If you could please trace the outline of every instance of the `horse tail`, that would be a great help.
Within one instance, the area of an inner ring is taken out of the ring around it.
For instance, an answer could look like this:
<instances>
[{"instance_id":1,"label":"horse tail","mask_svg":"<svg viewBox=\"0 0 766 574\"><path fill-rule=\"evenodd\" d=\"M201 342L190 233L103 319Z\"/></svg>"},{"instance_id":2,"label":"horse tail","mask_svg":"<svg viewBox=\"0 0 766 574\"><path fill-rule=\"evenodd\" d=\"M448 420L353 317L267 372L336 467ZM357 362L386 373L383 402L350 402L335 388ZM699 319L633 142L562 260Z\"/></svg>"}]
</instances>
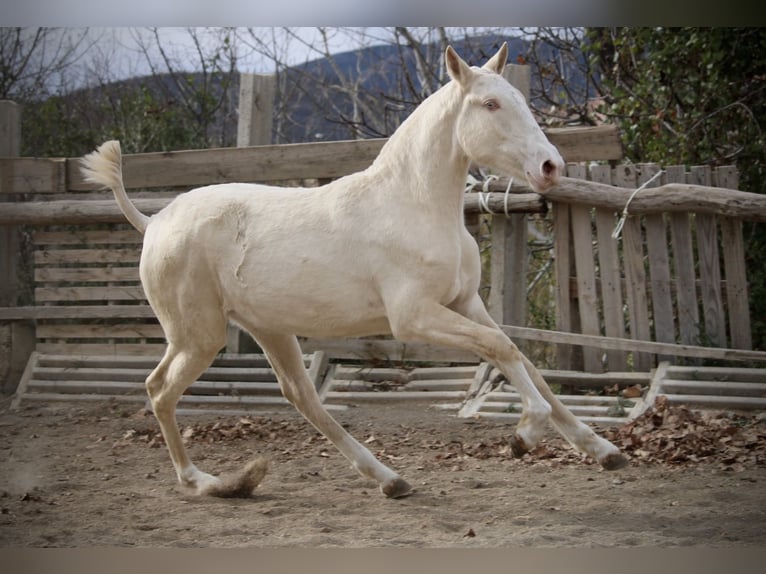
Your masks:
<instances>
[{"instance_id":1,"label":"horse tail","mask_svg":"<svg viewBox=\"0 0 766 574\"><path fill-rule=\"evenodd\" d=\"M127 219L141 234L145 233L150 217L140 212L130 200L125 190L122 177L122 161L120 145L119 141L113 140L104 143L93 152L81 159L81 171L86 181L106 187L112 190L118 205Z\"/></svg>"}]
</instances>

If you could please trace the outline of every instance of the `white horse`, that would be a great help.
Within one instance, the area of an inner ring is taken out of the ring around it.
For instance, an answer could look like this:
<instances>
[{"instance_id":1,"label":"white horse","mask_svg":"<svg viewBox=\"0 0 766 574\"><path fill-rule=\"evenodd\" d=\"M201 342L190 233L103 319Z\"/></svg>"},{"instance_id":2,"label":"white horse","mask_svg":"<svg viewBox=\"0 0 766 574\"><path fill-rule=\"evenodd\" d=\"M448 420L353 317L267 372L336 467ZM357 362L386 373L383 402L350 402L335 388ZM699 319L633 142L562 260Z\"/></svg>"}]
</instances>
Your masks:
<instances>
[{"instance_id":1,"label":"white horse","mask_svg":"<svg viewBox=\"0 0 766 574\"><path fill-rule=\"evenodd\" d=\"M145 292L169 343L163 358L145 383L180 483L199 494L248 496L266 470L262 463L251 463L233 484L199 470L190 460L178 430L174 409L182 393L208 367L225 342L228 319L237 323L253 336L270 361L285 397L346 457L360 474L376 481L387 497L405 497L412 487L340 426L323 407L304 367L297 337L355 337L392 333L397 339L450 346L473 352L499 369L520 392L524 410L511 441L516 456L538 444L549 420L574 447L595 458L606 469L620 468L628 462L617 448L571 414L553 394L538 371L489 316L479 296L480 262L478 247L463 225L463 196L467 172L472 162L527 181L540 194L556 184L565 163L536 123L522 95L501 76L508 55L506 44L481 68L469 67L450 46L445 53L450 82L424 101L396 131L369 168L317 188L294 190L249 184L212 185L187 192L151 218L139 212L127 197L122 180L119 142L109 141L83 159L83 173L88 181L111 188L125 217L145 236L139 271Z\"/></svg>"}]
</instances>

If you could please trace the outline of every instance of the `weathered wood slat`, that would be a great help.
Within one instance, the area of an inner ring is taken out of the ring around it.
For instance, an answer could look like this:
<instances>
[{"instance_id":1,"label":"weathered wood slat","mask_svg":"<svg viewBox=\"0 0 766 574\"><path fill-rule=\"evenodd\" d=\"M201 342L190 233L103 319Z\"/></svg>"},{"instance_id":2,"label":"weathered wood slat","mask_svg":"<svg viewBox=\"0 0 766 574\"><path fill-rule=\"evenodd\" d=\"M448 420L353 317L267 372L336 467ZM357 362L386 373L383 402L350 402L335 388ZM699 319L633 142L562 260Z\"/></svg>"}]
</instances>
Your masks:
<instances>
[{"instance_id":1,"label":"weathered wood slat","mask_svg":"<svg viewBox=\"0 0 766 574\"><path fill-rule=\"evenodd\" d=\"M595 270L592 238L591 211L586 207L572 205L571 210L571 217L578 291L578 302L582 333L594 335L601 335L599 313L595 279ZM584 349L583 356L586 371L600 372L603 368L598 352L592 349Z\"/></svg>"},{"instance_id":2,"label":"weathered wood slat","mask_svg":"<svg viewBox=\"0 0 766 574\"><path fill-rule=\"evenodd\" d=\"M699 310L697 297L695 264L690 221L694 215L672 212L669 216L677 298L676 303L680 343L688 345L695 345L699 343ZM678 181L685 181L685 166L668 166L666 170L666 177L669 182Z\"/></svg>"},{"instance_id":3,"label":"weathered wood slat","mask_svg":"<svg viewBox=\"0 0 766 574\"><path fill-rule=\"evenodd\" d=\"M557 395L562 402L568 406L577 405L587 407L611 407L620 402L621 400L619 396L571 395ZM513 391L494 391L487 394L487 401L496 401L508 403L521 403L521 396L517 393Z\"/></svg>"},{"instance_id":4,"label":"weathered wood slat","mask_svg":"<svg viewBox=\"0 0 766 574\"><path fill-rule=\"evenodd\" d=\"M723 396L743 396L766 397L766 383L748 382L737 382L727 381L723 382L715 381L699 381L666 379L662 383L662 392L668 394L716 395Z\"/></svg>"},{"instance_id":5,"label":"weathered wood slat","mask_svg":"<svg viewBox=\"0 0 766 574\"><path fill-rule=\"evenodd\" d=\"M612 126L597 126L593 127L581 126L582 127L550 128L544 130L548 138L559 150L565 162L578 162L600 160L618 160L623 158L622 144L619 131Z\"/></svg>"},{"instance_id":6,"label":"weathered wood slat","mask_svg":"<svg viewBox=\"0 0 766 574\"><path fill-rule=\"evenodd\" d=\"M42 353L59 354L63 354L70 353L75 354L130 355L162 355L166 348L166 344L140 343L110 343L106 342L98 343L51 343L39 340L35 348Z\"/></svg>"},{"instance_id":7,"label":"weathered wood slat","mask_svg":"<svg viewBox=\"0 0 766 574\"><path fill-rule=\"evenodd\" d=\"M66 161L62 158L26 158L0 158L0 194L22 193L27 194L31 193L38 194L61 193L66 192L65 177Z\"/></svg>"},{"instance_id":8,"label":"weathered wood slat","mask_svg":"<svg viewBox=\"0 0 766 574\"><path fill-rule=\"evenodd\" d=\"M90 380L66 379L40 379L34 378L28 383L27 393L49 393L72 394L105 394L110 395L121 394L132 394L146 396L146 388L143 382L135 382L116 380L101 380L96 383Z\"/></svg>"},{"instance_id":9,"label":"weathered wood slat","mask_svg":"<svg viewBox=\"0 0 766 574\"><path fill-rule=\"evenodd\" d=\"M630 215L626 220L622 231L623 247L623 261L627 284L626 298L630 320L629 329L632 338L639 340L651 340L649 319L648 300L646 290L646 273L644 257L643 235L640 218ZM615 184L635 187L637 175L635 167L627 165L619 167L615 174ZM634 367L639 370L650 370L652 361L651 356L637 351L634 355Z\"/></svg>"},{"instance_id":10,"label":"weathered wood slat","mask_svg":"<svg viewBox=\"0 0 766 574\"><path fill-rule=\"evenodd\" d=\"M305 354L320 350L324 351L331 357L336 359L369 361L373 362L386 361L396 362L415 361L461 363L475 363L479 361L478 357L474 354L456 349L425 344L411 343L404 343L394 340L372 339L303 339L300 346Z\"/></svg>"},{"instance_id":11,"label":"weathered wood slat","mask_svg":"<svg viewBox=\"0 0 766 574\"><path fill-rule=\"evenodd\" d=\"M668 235L666 230L664 213L647 214L644 219L652 308L651 316L654 329L654 339L660 342L672 343L676 342L676 334L673 303L671 295L672 290L670 264L668 249ZM638 183L643 184L649 181L659 170L659 166L652 164L642 164L639 171ZM659 181L651 182L647 187L658 187ZM657 357L658 362L667 359L666 357Z\"/></svg>"},{"instance_id":12,"label":"weathered wood slat","mask_svg":"<svg viewBox=\"0 0 766 574\"><path fill-rule=\"evenodd\" d=\"M126 267L102 267L80 268L59 268L35 267L35 281L42 283L68 282L77 283L89 283L112 282L116 281L125 282L140 282L139 271L138 266L130 266Z\"/></svg>"},{"instance_id":13,"label":"weathered wood slat","mask_svg":"<svg viewBox=\"0 0 766 574\"><path fill-rule=\"evenodd\" d=\"M578 333L569 333L511 326L500 326L510 337L523 338L530 338L534 340L562 344L589 346L604 349L617 349L621 350L646 353L675 355L679 356L732 361L766 361L766 351L745 350L662 343L646 340L622 339L589 335Z\"/></svg>"},{"instance_id":14,"label":"weathered wood slat","mask_svg":"<svg viewBox=\"0 0 766 574\"><path fill-rule=\"evenodd\" d=\"M70 339L112 338L116 339L137 338L151 338L164 339L164 334L159 324L79 324L75 323L59 324L44 324L37 325L37 339L51 338Z\"/></svg>"},{"instance_id":15,"label":"weathered wood slat","mask_svg":"<svg viewBox=\"0 0 766 574\"><path fill-rule=\"evenodd\" d=\"M672 379L693 380L713 380L725 383L729 381L744 382L755 382L766 383L766 369L762 368L747 368L680 366L674 365L667 368L667 377Z\"/></svg>"},{"instance_id":16,"label":"weathered wood slat","mask_svg":"<svg viewBox=\"0 0 766 574\"><path fill-rule=\"evenodd\" d=\"M766 221L766 195L755 193L689 184L669 182L656 188L646 188L636 195L630 204L630 213L637 215L662 212L679 213L709 213L749 220L762 222ZM612 209L617 212L621 212L636 187L628 187L619 183L617 187L565 177L546 193L546 198L550 200ZM490 191L499 191L504 184L502 179L489 185ZM621 171L629 166L621 166L616 170L615 179Z\"/></svg>"},{"instance_id":17,"label":"weathered wood slat","mask_svg":"<svg viewBox=\"0 0 766 574\"><path fill-rule=\"evenodd\" d=\"M87 249L93 246L110 244L114 245L129 244L141 245L144 237L136 230L126 224L122 226L115 226L111 229L100 229L79 228L64 230L36 230L33 234L34 244L39 247L43 246L80 245Z\"/></svg>"},{"instance_id":18,"label":"weathered wood slat","mask_svg":"<svg viewBox=\"0 0 766 574\"><path fill-rule=\"evenodd\" d=\"M34 264L39 265L72 264L118 263L138 263L141 253L141 246L123 247L119 249L100 249L95 246L91 248L77 249L52 249L38 250L34 252Z\"/></svg>"},{"instance_id":19,"label":"weathered wood slat","mask_svg":"<svg viewBox=\"0 0 766 574\"><path fill-rule=\"evenodd\" d=\"M720 221L721 235L726 283L726 295L729 323L730 343L732 347L748 349L752 348L751 325L749 307L749 293L745 263L744 245L742 227L742 221L727 218Z\"/></svg>"},{"instance_id":20,"label":"weathered wood slat","mask_svg":"<svg viewBox=\"0 0 766 574\"><path fill-rule=\"evenodd\" d=\"M665 394L665 396L670 403L682 404L693 407L722 409L753 410L762 410L766 409L766 398L702 395L697 394L693 395L687 394Z\"/></svg>"},{"instance_id":21,"label":"weathered wood slat","mask_svg":"<svg viewBox=\"0 0 766 574\"><path fill-rule=\"evenodd\" d=\"M94 287L43 287L35 289L35 299L37 303L60 302L73 302L96 301L104 302L111 301L117 302L134 301L147 301L141 285L134 286Z\"/></svg>"},{"instance_id":22,"label":"weathered wood slat","mask_svg":"<svg viewBox=\"0 0 766 574\"><path fill-rule=\"evenodd\" d=\"M46 367L40 366L35 369L34 376L35 380L63 380L94 381L122 381L143 382L155 367L156 363L147 368L123 368L115 366L97 367L81 367L77 368L65 367ZM226 367L209 367L199 378L199 382L214 383L225 381L229 383L245 384L259 382L265 382L276 383L276 377L272 369L267 367L240 368Z\"/></svg>"},{"instance_id":23,"label":"weathered wood slat","mask_svg":"<svg viewBox=\"0 0 766 574\"><path fill-rule=\"evenodd\" d=\"M0 215L0 225L14 224L21 225L91 224L124 223L126 219L119 207L113 199L84 199L68 200L27 202L21 203L4 203ZM506 205L509 213L544 213L546 209L545 199L527 189L527 193L516 193L507 196L503 193L494 192L486 195L484 204L494 213L504 213ZM172 198L144 198L131 200L139 210L148 215L155 214L171 203ZM482 213L485 209L481 203L477 194L471 193L464 196L464 213ZM136 236L126 235L126 241L130 243L136 241ZM290 193L292 188L285 188L285 193ZM104 241L109 242L110 237L105 237Z\"/></svg>"},{"instance_id":24,"label":"weathered wood slat","mask_svg":"<svg viewBox=\"0 0 766 574\"><path fill-rule=\"evenodd\" d=\"M403 390L401 391L375 392L339 391L328 391L324 396L324 401L329 403L336 402L390 401L408 401L425 400L429 401L442 400L462 400L465 396L465 391L413 391Z\"/></svg>"},{"instance_id":25,"label":"weathered wood slat","mask_svg":"<svg viewBox=\"0 0 766 574\"><path fill-rule=\"evenodd\" d=\"M613 210L597 208L595 212L596 235L598 250L599 275L602 303L602 309L605 334L608 336L625 338L625 325L623 304L621 270L618 249L618 241L611 236L617 221ZM616 371L626 370L627 365L627 356L625 352L611 350L607 352L606 362L609 370ZM605 165L591 167L591 180L601 183L611 184L611 168Z\"/></svg>"},{"instance_id":26,"label":"weathered wood slat","mask_svg":"<svg viewBox=\"0 0 766 574\"><path fill-rule=\"evenodd\" d=\"M554 236L554 251L556 255L554 261L554 274L556 286L556 326L559 331L570 332L574 330L572 311L572 300L570 288L570 270L574 263L571 256L571 228L570 207L568 203L554 202L553 206ZM573 369L573 350L571 346L562 345L557 348L557 366L562 369Z\"/></svg>"},{"instance_id":27,"label":"weathered wood slat","mask_svg":"<svg viewBox=\"0 0 766 574\"><path fill-rule=\"evenodd\" d=\"M154 313L149 305L92 305L88 306L80 305L67 306L63 305L56 306L32 306L10 307L0 307L0 320L20 320L31 319L35 320L50 319L87 319L102 318L106 319L119 318L148 318L155 317Z\"/></svg>"},{"instance_id":28,"label":"weathered wood slat","mask_svg":"<svg viewBox=\"0 0 766 574\"><path fill-rule=\"evenodd\" d=\"M721 241L723 253L724 269L726 288L726 299L729 323L730 345L736 348L752 349L752 340L749 307L749 298L742 226L742 220L730 218L720 218ZM736 190L739 186L738 171L730 166L721 166L716 169L715 174L718 186Z\"/></svg>"},{"instance_id":29,"label":"weathered wood slat","mask_svg":"<svg viewBox=\"0 0 766 574\"><path fill-rule=\"evenodd\" d=\"M385 139L363 140L194 150L145 154L127 154L123 157L125 181L128 188L195 186L224 182L245 181L272 181L317 178L335 178L364 169L371 164L385 143ZM82 191L93 188L84 182L79 170L79 158L1 158L0 163L0 193L61 193L67 190ZM613 126L547 129L547 136L559 149L566 161L613 160L622 158L622 148L618 130Z\"/></svg>"}]
</instances>

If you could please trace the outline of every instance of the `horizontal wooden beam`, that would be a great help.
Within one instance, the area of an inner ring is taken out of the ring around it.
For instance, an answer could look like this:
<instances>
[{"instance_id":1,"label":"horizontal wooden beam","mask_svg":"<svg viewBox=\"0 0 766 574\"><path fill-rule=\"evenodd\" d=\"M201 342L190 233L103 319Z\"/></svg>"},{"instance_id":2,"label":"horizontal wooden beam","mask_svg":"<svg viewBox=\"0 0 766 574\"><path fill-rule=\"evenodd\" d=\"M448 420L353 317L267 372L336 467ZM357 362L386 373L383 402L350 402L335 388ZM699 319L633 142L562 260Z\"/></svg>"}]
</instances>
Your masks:
<instances>
[{"instance_id":1,"label":"horizontal wooden beam","mask_svg":"<svg viewBox=\"0 0 766 574\"><path fill-rule=\"evenodd\" d=\"M740 349L734 349L685 345L648 341L553 331L506 325L501 326L508 337L560 344L564 344L608 350L614 350L650 353L654 354L735 361L755 361L762 362L766 361L766 352Z\"/></svg>"},{"instance_id":2,"label":"horizontal wooden beam","mask_svg":"<svg viewBox=\"0 0 766 574\"><path fill-rule=\"evenodd\" d=\"M68 224L120 223L126 221L116 202L110 200L62 200L12 203L5 203L0 210L0 225L43 225ZM490 193L481 198L476 194L466 194L464 202L465 213L478 213L486 211L503 214L507 203L508 213L541 213L546 211L546 201L536 193L509 194L506 202L505 193ZM133 199L138 210L148 215L155 214L171 202L173 198L160 198L156 199ZM285 192L289 193L288 187Z\"/></svg>"},{"instance_id":3,"label":"horizontal wooden beam","mask_svg":"<svg viewBox=\"0 0 766 574\"><path fill-rule=\"evenodd\" d=\"M101 305L51 306L34 306L0 307L0 321L55 319L102 319L125 318L155 318L154 312L149 305Z\"/></svg>"},{"instance_id":4,"label":"horizontal wooden beam","mask_svg":"<svg viewBox=\"0 0 766 574\"><path fill-rule=\"evenodd\" d=\"M188 188L216 183L237 182L269 182L289 180L336 178L363 170L373 162L387 140L383 139L358 140L288 144L133 154L123 155L123 173L127 189L164 188ZM85 182L80 171L80 158L0 158L0 194L13 193L46 194L93 190L94 186ZM550 129L546 132L551 142L559 148L565 160L571 162L620 159L622 155L619 132L615 126L599 126Z\"/></svg>"},{"instance_id":5,"label":"horizontal wooden beam","mask_svg":"<svg viewBox=\"0 0 766 574\"><path fill-rule=\"evenodd\" d=\"M730 189L691 184L667 183L658 187L646 188L635 194L629 205L629 214L637 215L668 212L699 213L709 213L755 221L766 221L766 195ZM558 184L545 193L544 197L548 200L614 210L616 212L622 212L635 190L591 181L566 177L562 177ZM502 178L492 181L488 186L489 192L500 192L506 189L508 178ZM524 183L513 182L512 191L531 191Z\"/></svg>"}]
</instances>

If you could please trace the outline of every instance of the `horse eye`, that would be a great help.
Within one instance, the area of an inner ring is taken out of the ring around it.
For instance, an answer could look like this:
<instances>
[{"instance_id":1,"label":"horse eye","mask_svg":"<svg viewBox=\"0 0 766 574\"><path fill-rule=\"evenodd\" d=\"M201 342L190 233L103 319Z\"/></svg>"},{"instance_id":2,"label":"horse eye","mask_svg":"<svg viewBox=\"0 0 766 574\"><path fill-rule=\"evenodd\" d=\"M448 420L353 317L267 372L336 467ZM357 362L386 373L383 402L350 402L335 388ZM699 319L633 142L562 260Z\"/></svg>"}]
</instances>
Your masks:
<instances>
[{"instance_id":1,"label":"horse eye","mask_svg":"<svg viewBox=\"0 0 766 574\"><path fill-rule=\"evenodd\" d=\"M496 101L498 100L490 99L483 102L483 106L489 110L495 110L500 108L500 104Z\"/></svg>"}]
</instances>

